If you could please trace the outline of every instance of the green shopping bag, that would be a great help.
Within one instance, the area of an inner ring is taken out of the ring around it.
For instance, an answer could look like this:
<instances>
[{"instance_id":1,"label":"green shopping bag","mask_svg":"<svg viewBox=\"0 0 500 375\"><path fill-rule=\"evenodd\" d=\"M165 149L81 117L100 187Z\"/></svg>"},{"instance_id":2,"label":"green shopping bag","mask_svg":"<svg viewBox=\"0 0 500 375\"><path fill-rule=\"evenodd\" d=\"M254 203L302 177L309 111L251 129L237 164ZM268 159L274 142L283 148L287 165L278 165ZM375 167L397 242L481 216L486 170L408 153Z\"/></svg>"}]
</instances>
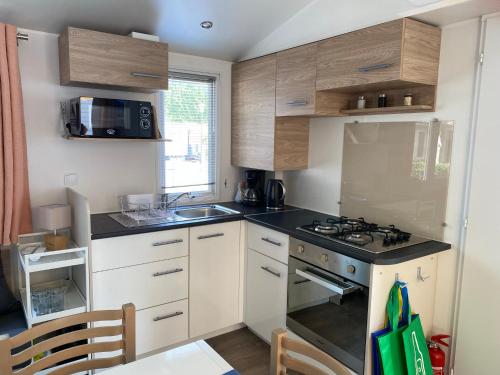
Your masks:
<instances>
[{"instance_id":1,"label":"green shopping bag","mask_svg":"<svg viewBox=\"0 0 500 375\"><path fill-rule=\"evenodd\" d=\"M409 375L432 375L433 373L432 367L424 333L422 327L419 315L413 315L407 327L402 331L407 370Z\"/></svg>"},{"instance_id":2,"label":"green shopping bag","mask_svg":"<svg viewBox=\"0 0 500 375\"><path fill-rule=\"evenodd\" d=\"M382 370L384 375L407 375L407 367L403 337L402 332L407 329L408 315L412 313L408 304L407 293L401 293L402 298L400 302L400 290L407 288L403 283L396 282L391 289L386 308L387 315L390 331L383 335L377 337L377 342ZM400 323L399 317L402 306L402 319Z\"/></svg>"}]
</instances>

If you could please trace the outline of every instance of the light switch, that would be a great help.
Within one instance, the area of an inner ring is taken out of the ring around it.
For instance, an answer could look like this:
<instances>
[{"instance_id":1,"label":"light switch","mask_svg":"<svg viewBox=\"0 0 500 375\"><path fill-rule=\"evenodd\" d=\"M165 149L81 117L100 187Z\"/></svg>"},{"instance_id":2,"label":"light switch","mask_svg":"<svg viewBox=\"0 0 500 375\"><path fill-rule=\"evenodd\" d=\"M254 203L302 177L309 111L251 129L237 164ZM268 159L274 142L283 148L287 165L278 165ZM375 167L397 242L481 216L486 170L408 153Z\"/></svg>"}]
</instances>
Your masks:
<instances>
[{"instance_id":1,"label":"light switch","mask_svg":"<svg viewBox=\"0 0 500 375\"><path fill-rule=\"evenodd\" d=\"M74 173L64 174L64 185L67 186L74 186L78 185L78 175Z\"/></svg>"}]
</instances>

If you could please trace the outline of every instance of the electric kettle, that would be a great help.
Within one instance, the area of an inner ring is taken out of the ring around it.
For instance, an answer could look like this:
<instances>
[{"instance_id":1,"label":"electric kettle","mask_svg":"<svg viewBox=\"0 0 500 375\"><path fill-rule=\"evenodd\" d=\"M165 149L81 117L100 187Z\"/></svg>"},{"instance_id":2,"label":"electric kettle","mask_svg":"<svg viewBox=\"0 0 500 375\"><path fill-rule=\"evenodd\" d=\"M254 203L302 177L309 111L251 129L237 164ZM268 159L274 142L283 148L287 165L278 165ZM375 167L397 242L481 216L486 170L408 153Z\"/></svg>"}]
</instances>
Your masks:
<instances>
[{"instance_id":1,"label":"electric kettle","mask_svg":"<svg viewBox=\"0 0 500 375\"><path fill-rule=\"evenodd\" d=\"M286 190L282 180L278 179L268 179L266 187L266 205L267 209L278 210L283 209L284 205Z\"/></svg>"}]
</instances>

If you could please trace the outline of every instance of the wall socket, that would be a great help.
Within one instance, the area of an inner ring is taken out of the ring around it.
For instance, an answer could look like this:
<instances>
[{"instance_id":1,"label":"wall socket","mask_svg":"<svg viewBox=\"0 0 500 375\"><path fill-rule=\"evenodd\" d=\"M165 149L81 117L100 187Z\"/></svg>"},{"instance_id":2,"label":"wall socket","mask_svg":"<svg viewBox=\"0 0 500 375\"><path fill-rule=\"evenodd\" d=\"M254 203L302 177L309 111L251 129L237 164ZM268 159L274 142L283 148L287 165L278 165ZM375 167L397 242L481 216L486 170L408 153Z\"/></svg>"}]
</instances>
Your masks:
<instances>
[{"instance_id":1,"label":"wall socket","mask_svg":"<svg viewBox=\"0 0 500 375\"><path fill-rule=\"evenodd\" d=\"M69 173L64 175L64 186L74 186L78 185L78 175L75 173Z\"/></svg>"}]
</instances>

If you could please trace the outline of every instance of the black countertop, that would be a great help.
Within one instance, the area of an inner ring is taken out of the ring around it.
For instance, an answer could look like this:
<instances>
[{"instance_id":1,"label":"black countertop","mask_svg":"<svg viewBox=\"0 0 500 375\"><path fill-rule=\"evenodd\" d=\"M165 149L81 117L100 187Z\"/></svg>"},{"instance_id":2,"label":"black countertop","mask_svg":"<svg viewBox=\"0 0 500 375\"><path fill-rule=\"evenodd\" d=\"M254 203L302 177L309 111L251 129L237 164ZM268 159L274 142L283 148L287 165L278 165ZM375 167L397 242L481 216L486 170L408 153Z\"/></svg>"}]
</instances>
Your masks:
<instances>
[{"instance_id":1,"label":"black countertop","mask_svg":"<svg viewBox=\"0 0 500 375\"><path fill-rule=\"evenodd\" d=\"M375 254L315 236L298 230L296 228L310 222L314 219L321 220L333 216L286 205L284 210L278 212L269 210L264 207L247 207L234 202L225 202L216 204L241 212L238 214L200 220L187 221L131 228L127 228L110 218L107 213L91 215L91 224L92 240L158 231L211 224L240 220L245 219L250 222L284 233L296 238L339 253L370 263L385 265L400 263L450 249L452 245L437 241L431 241L378 254Z\"/></svg>"},{"instance_id":2,"label":"black countertop","mask_svg":"<svg viewBox=\"0 0 500 375\"><path fill-rule=\"evenodd\" d=\"M270 213L268 214L277 213L275 210L269 210L264 207L250 207L234 202L225 202L216 204L240 212L239 214L229 215L221 217L215 217L204 219L188 220L180 222L144 226L129 228L125 227L110 217L108 213L91 214L91 238L92 240L144 233L189 227L233 221L241 220L248 215L252 215ZM292 210L300 210L299 208L286 205L283 210L278 212L285 212Z\"/></svg>"},{"instance_id":3,"label":"black countertop","mask_svg":"<svg viewBox=\"0 0 500 375\"><path fill-rule=\"evenodd\" d=\"M314 220L325 220L332 216L308 210L301 209L287 212L281 212L270 215L263 214L245 216L246 220L289 235L298 239L357 259L369 263L384 265L396 264L443 251L451 248L450 244L437 241L431 241L377 254L358 249L350 246L335 242L301 231L296 228Z\"/></svg>"}]
</instances>

